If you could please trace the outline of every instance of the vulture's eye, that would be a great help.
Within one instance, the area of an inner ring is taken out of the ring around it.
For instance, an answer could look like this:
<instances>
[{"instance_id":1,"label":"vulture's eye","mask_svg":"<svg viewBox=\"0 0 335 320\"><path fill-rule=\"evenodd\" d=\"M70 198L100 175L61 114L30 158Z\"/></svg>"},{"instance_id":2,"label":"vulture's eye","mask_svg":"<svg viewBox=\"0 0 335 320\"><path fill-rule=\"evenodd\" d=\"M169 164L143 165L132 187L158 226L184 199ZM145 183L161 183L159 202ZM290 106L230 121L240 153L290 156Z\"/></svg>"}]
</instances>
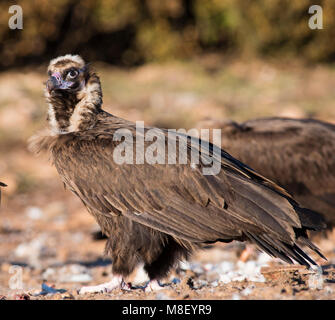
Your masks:
<instances>
[{"instance_id":1,"label":"vulture's eye","mask_svg":"<svg viewBox=\"0 0 335 320\"><path fill-rule=\"evenodd\" d=\"M70 70L67 74L67 78L69 79L73 79L77 77L79 73L78 72L77 70Z\"/></svg>"}]
</instances>

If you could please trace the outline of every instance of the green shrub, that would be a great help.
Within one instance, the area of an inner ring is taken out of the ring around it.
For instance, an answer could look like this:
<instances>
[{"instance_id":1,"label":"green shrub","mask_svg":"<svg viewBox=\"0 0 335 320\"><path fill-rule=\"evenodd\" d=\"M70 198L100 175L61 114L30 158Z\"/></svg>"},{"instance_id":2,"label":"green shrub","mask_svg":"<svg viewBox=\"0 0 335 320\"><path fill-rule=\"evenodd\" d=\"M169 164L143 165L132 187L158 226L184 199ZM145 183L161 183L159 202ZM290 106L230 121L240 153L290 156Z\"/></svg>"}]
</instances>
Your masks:
<instances>
[{"instance_id":1,"label":"green shrub","mask_svg":"<svg viewBox=\"0 0 335 320\"><path fill-rule=\"evenodd\" d=\"M24 21L23 30L9 30L8 25L9 14L8 9L13 1L0 1L0 67L4 68L27 63L45 61L57 55L72 52L82 53L87 59L98 59L113 63L131 65L147 61L157 61L174 58L186 58L209 50L221 53L232 52L237 55L296 57L312 62L333 61L335 56L335 0L301 0L297 1L281 0L172 0L165 1L151 0L61 0L54 1L42 0L23 0L17 2L23 7ZM323 30L311 30L308 26L308 7L314 4L320 4L323 8Z\"/></svg>"}]
</instances>

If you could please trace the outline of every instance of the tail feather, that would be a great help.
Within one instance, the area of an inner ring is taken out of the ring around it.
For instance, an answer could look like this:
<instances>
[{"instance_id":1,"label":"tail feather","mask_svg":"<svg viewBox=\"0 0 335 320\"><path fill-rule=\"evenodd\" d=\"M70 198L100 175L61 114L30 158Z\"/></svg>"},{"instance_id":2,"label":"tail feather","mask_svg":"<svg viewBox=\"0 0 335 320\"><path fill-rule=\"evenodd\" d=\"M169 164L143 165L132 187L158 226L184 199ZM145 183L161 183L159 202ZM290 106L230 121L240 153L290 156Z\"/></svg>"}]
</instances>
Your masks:
<instances>
[{"instance_id":1,"label":"tail feather","mask_svg":"<svg viewBox=\"0 0 335 320\"><path fill-rule=\"evenodd\" d=\"M245 233L246 236L251 242L255 243L258 247L271 256L279 258L286 262L290 264L294 263L293 262L288 256L275 248L258 236L250 233Z\"/></svg>"},{"instance_id":2,"label":"tail feather","mask_svg":"<svg viewBox=\"0 0 335 320\"><path fill-rule=\"evenodd\" d=\"M307 254L295 243L292 244L286 243L278 239L272 239L269 235L265 234L256 235L251 233L245 233L245 235L249 240L253 242L263 250L270 255L281 259L289 264L293 264L293 260L302 265L304 265L309 268L313 265L317 265L317 263ZM323 258L324 258L319 249L306 238L300 238L300 243L306 245L315 252Z\"/></svg>"},{"instance_id":3,"label":"tail feather","mask_svg":"<svg viewBox=\"0 0 335 320\"><path fill-rule=\"evenodd\" d=\"M315 245L308 239L304 237L300 237L297 242L302 245L304 245L308 247L319 255L322 259L327 260L327 259L321 252L319 248Z\"/></svg>"}]
</instances>

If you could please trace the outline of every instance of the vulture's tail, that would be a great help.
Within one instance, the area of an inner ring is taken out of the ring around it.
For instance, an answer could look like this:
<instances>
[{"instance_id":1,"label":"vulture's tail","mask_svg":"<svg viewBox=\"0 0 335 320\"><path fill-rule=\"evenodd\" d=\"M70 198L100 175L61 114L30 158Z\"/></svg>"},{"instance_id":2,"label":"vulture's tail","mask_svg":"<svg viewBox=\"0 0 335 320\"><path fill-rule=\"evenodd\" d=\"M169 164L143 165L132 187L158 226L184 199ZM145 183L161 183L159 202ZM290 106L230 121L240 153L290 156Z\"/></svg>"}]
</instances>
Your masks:
<instances>
[{"instance_id":1,"label":"vulture's tail","mask_svg":"<svg viewBox=\"0 0 335 320\"><path fill-rule=\"evenodd\" d=\"M317 266L317 263L302 250L296 243L290 244L284 242L278 239L274 239L267 234L259 234L257 235L247 232L246 231L245 235L250 241L256 244L259 248L263 250L271 256L279 258L290 264L293 264L293 260L302 265L309 267L313 265ZM302 245L305 245L311 249L324 259L327 260L317 247L305 237L301 236L296 242Z\"/></svg>"}]
</instances>

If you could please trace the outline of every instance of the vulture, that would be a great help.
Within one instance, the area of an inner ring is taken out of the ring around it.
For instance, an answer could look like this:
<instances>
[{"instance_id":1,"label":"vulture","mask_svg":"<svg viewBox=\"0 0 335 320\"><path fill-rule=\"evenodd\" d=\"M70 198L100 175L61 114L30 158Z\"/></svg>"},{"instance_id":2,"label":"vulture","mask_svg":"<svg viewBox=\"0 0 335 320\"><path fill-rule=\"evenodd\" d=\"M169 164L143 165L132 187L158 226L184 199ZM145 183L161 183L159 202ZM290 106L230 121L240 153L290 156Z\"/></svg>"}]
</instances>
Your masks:
<instances>
[{"instance_id":1,"label":"vulture","mask_svg":"<svg viewBox=\"0 0 335 320\"><path fill-rule=\"evenodd\" d=\"M124 280L138 265L143 265L150 280L146 287L151 289L159 285L159 280L165 277L178 260L185 259L196 249L214 242L251 241L268 254L290 263L296 262L309 267L317 264L300 246L305 245L325 259L319 249L308 239L307 230L318 230L324 228L324 223L319 215L301 207L285 190L211 143L171 130L145 127L110 114L102 109L102 91L99 76L79 55L66 55L52 59L49 65L45 93L48 106L48 127L30 139L30 149L35 152L47 151L65 186L81 199L88 212L92 214L108 239L106 243L105 254L112 256L112 281L97 286L83 287L79 293L96 292L106 292L126 285ZM184 158L175 161L180 153ZM201 154L199 161L193 160Z\"/></svg>"},{"instance_id":2,"label":"vulture","mask_svg":"<svg viewBox=\"0 0 335 320\"><path fill-rule=\"evenodd\" d=\"M335 227L335 125L314 119L266 118L262 118L239 123L232 121L206 121L199 125L205 128L221 128L221 146L234 157L249 166L262 175L266 177L285 189L301 205L323 215L329 228Z\"/></svg>"}]
</instances>

